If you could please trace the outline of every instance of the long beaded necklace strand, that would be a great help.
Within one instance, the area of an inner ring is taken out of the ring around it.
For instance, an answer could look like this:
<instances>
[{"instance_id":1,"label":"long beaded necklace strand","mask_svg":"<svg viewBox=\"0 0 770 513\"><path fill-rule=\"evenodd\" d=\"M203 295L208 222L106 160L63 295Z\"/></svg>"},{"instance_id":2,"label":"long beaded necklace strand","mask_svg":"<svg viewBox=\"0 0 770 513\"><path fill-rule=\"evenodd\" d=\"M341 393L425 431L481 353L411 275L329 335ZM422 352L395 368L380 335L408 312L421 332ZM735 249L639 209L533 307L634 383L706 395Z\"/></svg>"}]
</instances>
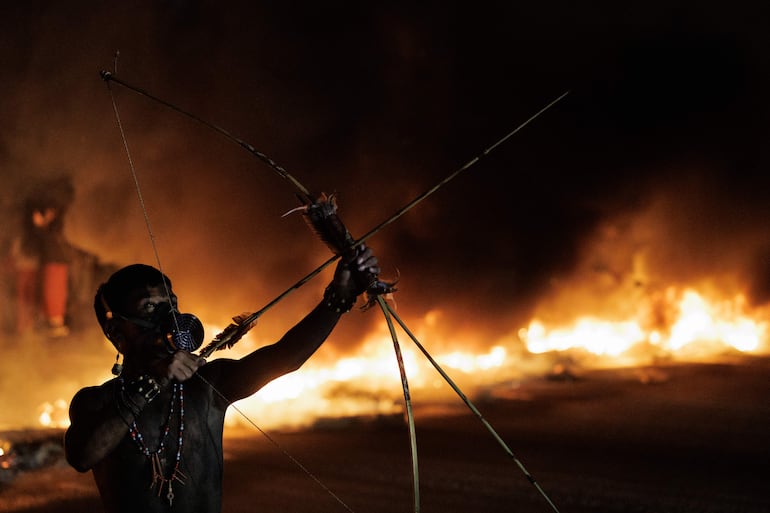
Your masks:
<instances>
[{"instance_id":1,"label":"long beaded necklace strand","mask_svg":"<svg viewBox=\"0 0 770 513\"><path fill-rule=\"evenodd\" d=\"M174 383L168 416L160 440L157 450L151 452L144 442L143 436L139 430L135 420L131 423L129 431L131 437L137 446L140 452L144 454L151 463L152 473L151 489L157 486L157 495L160 496L164 487L167 487L166 499L171 507L174 497L173 482L178 481L181 486L185 484L186 475L179 470L183 443L184 419L184 386L180 383ZM160 456L166 447L166 441L169 434L171 421L174 411L174 404L178 396L178 408L179 426L175 464L170 476L165 478ZM124 383L121 379L121 389Z\"/></svg>"}]
</instances>

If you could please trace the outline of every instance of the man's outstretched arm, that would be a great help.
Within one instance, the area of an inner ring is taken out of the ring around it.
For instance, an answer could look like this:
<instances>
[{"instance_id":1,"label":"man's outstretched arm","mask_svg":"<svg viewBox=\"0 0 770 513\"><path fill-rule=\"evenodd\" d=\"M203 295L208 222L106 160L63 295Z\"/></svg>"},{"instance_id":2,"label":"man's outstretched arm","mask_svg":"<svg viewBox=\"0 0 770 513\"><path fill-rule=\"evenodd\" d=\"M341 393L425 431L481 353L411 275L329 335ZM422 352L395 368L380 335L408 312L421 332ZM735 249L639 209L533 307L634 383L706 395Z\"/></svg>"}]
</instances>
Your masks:
<instances>
[{"instance_id":1,"label":"man's outstretched arm","mask_svg":"<svg viewBox=\"0 0 770 513\"><path fill-rule=\"evenodd\" d=\"M224 360L211 365L212 369L217 368L216 376L212 376L214 386L231 402L250 396L271 380L298 369L311 357L327 338L343 314L351 309L359 295L364 292L361 287L362 280L357 275L375 275L379 273L378 261L370 249L362 245L354 258L347 262L340 262L337 267L334 278L328 288L322 301L276 343L260 348L239 360Z\"/></svg>"}]
</instances>

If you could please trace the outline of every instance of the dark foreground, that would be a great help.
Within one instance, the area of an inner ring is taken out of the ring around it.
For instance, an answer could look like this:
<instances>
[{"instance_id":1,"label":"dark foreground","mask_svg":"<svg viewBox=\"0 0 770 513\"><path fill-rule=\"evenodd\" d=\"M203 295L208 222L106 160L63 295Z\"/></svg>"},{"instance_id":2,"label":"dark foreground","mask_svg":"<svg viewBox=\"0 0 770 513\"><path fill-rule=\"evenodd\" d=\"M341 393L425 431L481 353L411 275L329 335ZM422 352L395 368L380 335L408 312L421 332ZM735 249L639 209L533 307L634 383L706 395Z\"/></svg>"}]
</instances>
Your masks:
<instances>
[{"instance_id":1,"label":"dark foreground","mask_svg":"<svg viewBox=\"0 0 770 513\"><path fill-rule=\"evenodd\" d=\"M720 365L676 365L632 370L585 373L580 379L536 380L517 387L502 387L473 402L562 513L614 512L763 513L770 511L770 361L760 359ZM270 433L271 441L257 432L231 433L226 442L225 512L294 512L299 513L348 511L372 513L415 512L408 430L400 419L333 421L320 428L294 433ZM459 400L440 416L415 404L419 466L420 512L548 512L554 510L475 415ZM80 475L60 461L40 469L24 472L0 486L0 512L48 512L101 511L90 474Z\"/></svg>"}]
</instances>

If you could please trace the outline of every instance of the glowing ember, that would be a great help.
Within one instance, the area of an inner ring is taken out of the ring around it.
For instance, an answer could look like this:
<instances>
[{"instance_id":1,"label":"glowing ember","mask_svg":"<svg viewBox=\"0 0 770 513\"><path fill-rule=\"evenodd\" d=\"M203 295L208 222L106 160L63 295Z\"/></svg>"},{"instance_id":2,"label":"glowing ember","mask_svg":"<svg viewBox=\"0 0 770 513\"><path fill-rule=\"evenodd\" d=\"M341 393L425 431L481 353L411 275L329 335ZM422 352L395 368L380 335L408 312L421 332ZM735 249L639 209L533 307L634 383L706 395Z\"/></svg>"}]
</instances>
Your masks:
<instances>
[{"instance_id":1,"label":"glowing ember","mask_svg":"<svg viewBox=\"0 0 770 513\"><path fill-rule=\"evenodd\" d=\"M11 448L11 441L1 438L0 439L0 468L5 469L9 469L11 466L13 458Z\"/></svg>"}]
</instances>

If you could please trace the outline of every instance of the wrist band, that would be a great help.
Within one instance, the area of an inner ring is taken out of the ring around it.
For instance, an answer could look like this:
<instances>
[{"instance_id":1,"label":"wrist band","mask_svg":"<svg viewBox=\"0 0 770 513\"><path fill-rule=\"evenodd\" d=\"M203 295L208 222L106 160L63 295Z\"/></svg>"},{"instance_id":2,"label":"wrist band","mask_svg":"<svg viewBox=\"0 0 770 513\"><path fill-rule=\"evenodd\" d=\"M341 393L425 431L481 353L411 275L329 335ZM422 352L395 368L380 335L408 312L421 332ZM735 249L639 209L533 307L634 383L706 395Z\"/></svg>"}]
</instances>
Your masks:
<instances>
[{"instance_id":1,"label":"wrist band","mask_svg":"<svg viewBox=\"0 0 770 513\"><path fill-rule=\"evenodd\" d=\"M345 298L338 295L333 287L330 284L325 290L323 298L324 305L333 312L338 313L346 313L350 311L354 305L357 298Z\"/></svg>"}]
</instances>

